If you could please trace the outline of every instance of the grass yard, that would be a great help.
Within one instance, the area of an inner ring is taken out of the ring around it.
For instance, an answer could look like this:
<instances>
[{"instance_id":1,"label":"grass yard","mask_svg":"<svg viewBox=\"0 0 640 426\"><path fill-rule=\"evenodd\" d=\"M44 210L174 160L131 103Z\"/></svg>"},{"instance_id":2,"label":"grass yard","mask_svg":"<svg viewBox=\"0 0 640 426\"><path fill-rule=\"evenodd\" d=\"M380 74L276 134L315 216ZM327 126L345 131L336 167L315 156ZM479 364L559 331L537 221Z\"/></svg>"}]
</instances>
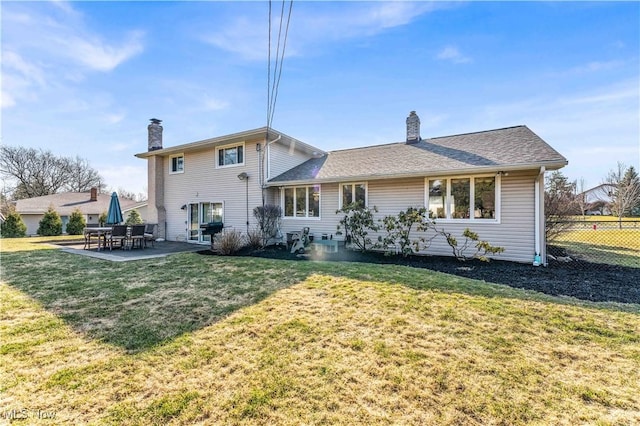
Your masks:
<instances>
[{"instance_id":1,"label":"grass yard","mask_svg":"<svg viewBox=\"0 0 640 426\"><path fill-rule=\"evenodd\" d=\"M640 424L640 305L599 304L552 297L473 280L403 266L318 262L299 262L239 257L200 256L191 252L150 260L115 263L66 253L22 240L2 240L0 300L0 420L14 412L29 417L25 424L252 424L513 424Z\"/></svg>"},{"instance_id":2,"label":"grass yard","mask_svg":"<svg viewBox=\"0 0 640 426\"><path fill-rule=\"evenodd\" d=\"M623 266L636 267L640 268L640 229L598 229L587 228L580 230L571 230L563 231L552 243L563 246L571 253L579 255L584 260L595 262L614 264Z\"/></svg>"}]
</instances>

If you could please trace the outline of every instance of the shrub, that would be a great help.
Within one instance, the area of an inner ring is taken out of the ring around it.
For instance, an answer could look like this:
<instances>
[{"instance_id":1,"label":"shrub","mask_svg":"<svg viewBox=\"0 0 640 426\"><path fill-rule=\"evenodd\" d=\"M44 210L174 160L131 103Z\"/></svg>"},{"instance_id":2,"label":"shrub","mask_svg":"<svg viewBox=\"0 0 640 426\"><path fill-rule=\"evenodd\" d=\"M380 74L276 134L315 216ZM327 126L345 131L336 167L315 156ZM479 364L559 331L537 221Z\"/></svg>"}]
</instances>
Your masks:
<instances>
[{"instance_id":1,"label":"shrub","mask_svg":"<svg viewBox=\"0 0 640 426\"><path fill-rule=\"evenodd\" d=\"M263 240L262 245L266 246L271 238L277 237L279 232L282 214L282 210L280 206L267 204L263 206L258 206L253 209L253 215L259 225Z\"/></svg>"},{"instance_id":2,"label":"shrub","mask_svg":"<svg viewBox=\"0 0 640 426\"><path fill-rule=\"evenodd\" d=\"M133 209L129 214L125 222L126 225L142 224L144 222L143 221L137 209Z\"/></svg>"},{"instance_id":3,"label":"shrub","mask_svg":"<svg viewBox=\"0 0 640 426\"><path fill-rule=\"evenodd\" d=\"M54 209L51 205L48 210L44 215L43 219L39 223L39 227L36 233L42 236L56 236L62 234L62 221L58 213Z\"/></svg>"},{"instance_id":4,"label":"shrub","mask_svg":"<svg viewBox=\"0 0 640 426\"><path fill-rule=\"evenodd\" d=\"M503 247L492 246L489 242L479 240L478 234L466 228L462 234L465 238L464 243L459 248L457 239L443 230L436 230L436 232L444 236L445 236L447 242L452 249L454 256L459 260L463 261L474 258L487 262L491 260L485 255L490 254L496 254L506 251ZM472 242L476 242L474 246L476 250L471 256L464 254Z\"/></svg>"},{"instance_id":5,"label":"shrub","mask_svg":"<svg viewBox=\"0 0 640 426\"><path fill-rule=\"evenodd\" d=\"M244 240L243 236L241 232L236 230L230 230L218 235L216 239L216 244L218 253L222 255L231 255L239 251L244 245Z\"/></svg>"},{"instance_id":6,"label":"shrub","mask_svg":"<svg viewBox=\"0 0 640 426\"><path fill-rule=\"evenodd\" d=\"M374 220L373 213L378 211L375 206L371 209L364 207L359 203L352 203L335 212L338 214L344 213L344 217L339 222L337 229L340 234L342 226L345 230L345 238L361 251L367 251L373 246L372 241L369 236L369 231L378 231L380 228Z\"/></svg>"},{"instance_id":7,"label":"shrub","mask_svg":"<svg viewBox=\"0 0 640 426\"><path fill-rule=\"evenodd\" d=\"M99 217L98 218L98 222L100 226L105 226L105 225L107 221L107 213L106 211L102 213L101 213Z\"/></svg>"},{"instance_id":8,"label":"shrub","mask_svg":"<svg viewBox=\"0 0 640 426\"><path fill-rule=\"evenodd\" d=\"M2 237L9 238L25 237L27 228L22 219L21 215L14 211L8 214L4 222L0 226L0 234Z\"/></svg>"},{"instance_id":9,"label":"shrub","mask_svg":"<svg viewBox=\"0 0 640 426\"><path fill-rule=\"evenodd\" d=\"M66 229L67 234L72 235L78 235L82 234L84 229L86 225L86 222L83 215L79 209L75 209L71 214Z\"/></svg>"},{"instance_id":10,"label":"shrub","mask_svg":"<svg viewBox=\"0 0 640 426\"><path fill-rule=\"evenodd\" d=\"M424 243L424 238L419 238L415 240L411 240L411 232L414 228L418 231L424 231L428 229L429 223L426 218L427 214L426 208L417 208L409 207L406 211L402 211L396 216L387 216L382 220L383 226L387 233L387 235L378 239L380 244L388 255L392 252L388 249L393 246L395 250L396 244L400 246L400 252L405 257L420 250L421 243Z\"/></svg>"},{"instance_id":11,"label":"shrub","mask_svg":"<svg viewBox=\"0 0 640 426\"><path fill-rule=\"evenodd\" d=\"M253 250L259 249L263 247L264 245L263 233L258 228L254 228L249 230L246 237L246 242L249 248Z\"/></svg>"}]
</instances>

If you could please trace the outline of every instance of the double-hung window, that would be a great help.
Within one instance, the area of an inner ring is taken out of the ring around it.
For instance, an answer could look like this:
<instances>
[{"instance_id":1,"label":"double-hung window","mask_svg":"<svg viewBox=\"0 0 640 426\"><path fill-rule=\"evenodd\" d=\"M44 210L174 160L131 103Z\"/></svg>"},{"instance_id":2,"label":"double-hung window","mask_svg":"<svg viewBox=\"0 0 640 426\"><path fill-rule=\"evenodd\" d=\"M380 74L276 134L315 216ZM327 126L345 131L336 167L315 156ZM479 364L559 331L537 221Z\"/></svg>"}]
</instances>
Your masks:
<instances>
[{"instance_id":1,"label":"double-hung window","mask_svg":"<svg viewBox=\"0 0 640 426\"><path fill-rule=\"evenodd\" d=\"M170 173L172 174L179 173L183 173L184 171L184 155L182 154L176 154L178 155L174 155L170 156Z\"/></svg>"},{"instance_id":2,"label":"double-hung window","mask_svg":"<svg viewBox=\"0 0 640 426\"><path fill-rule=\"evenodd\" d=\"M216 165L218 168L242 165L244 164L244 143L232 145L223 146L216 149Z\"/></svg>"},{"instance_id":3,"label":"double-hung window","mask_svg":"<svg viewBox=\"0 0 640 426\"><path fill-rule=\"evenodd\" d=\"M367 183L345 183L340 185L340 206L341 208L348 205L352 203L358 203L361 207L366 207L367 203Z\"/></svg>"},{"instance_id":4,"label":"double-hung window","mask_svg":"<svg viewBox=\"0 0 640 426\"><path fill-rule=\"evenodd\" d=\"M498 216L499 176L489 175L491 176L478 176L443 178L426 178L426 203L430 218L435 219L497 220Z\"/></svg>"},{"instance_id":5,"label":"double-hung window","mask_svg":"<svg viewBox=\"0 0 640 426\"><path fill-rule=\"evenodd\" d=\"M282 200L282 209L285 218L320 218L320 185L310 186L285 187L283 191Z\"/></svg>"}]
</instances>

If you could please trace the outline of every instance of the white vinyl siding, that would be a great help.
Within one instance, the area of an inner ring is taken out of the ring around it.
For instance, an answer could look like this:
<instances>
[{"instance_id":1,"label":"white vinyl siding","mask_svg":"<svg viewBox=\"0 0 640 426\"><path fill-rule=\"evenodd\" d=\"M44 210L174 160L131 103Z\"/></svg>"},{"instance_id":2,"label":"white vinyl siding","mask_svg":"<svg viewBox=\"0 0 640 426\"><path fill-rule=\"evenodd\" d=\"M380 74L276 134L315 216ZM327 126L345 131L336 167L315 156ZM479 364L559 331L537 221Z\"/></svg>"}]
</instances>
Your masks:
<instances>
[{"instance_id":1,"label":"white vinyl siding","mask_svg":"<svg viewBox=\"0 0 640 426\"><path fill-rule=\"evenodd\" d=\"M450 232L462 242L465 228L469 228L479 234L480 238L495 246L505 247L505 252L495 258L520 262L531 262L534 254L534 182L537 171L530 172L512 172L500 179L499 192L496 196L498 204L496 208L500 211L500 222L489 220L435 220L438 228ZM410 207L418 208L425 205L426 179L420 178L394 179L369 181L367 187L369 207L379 209L374 218L381 219L387 215L396 215ZM344 236L336 236L336 227L340 218L336 213L340 196L339 183L324 183L322 187L321 221L308 219L304 220L283 217L282 232L300 231L304 226L309 226L311 234L318 238L324 233L331 234L339 240ZM437 237L423 254L451 256L451 249L442 237ZM384 232L371 234L373 242ZM420 234L412 231L412 238L418 238Z\"/></svg>"},{"instance_id":2,"label":"white vinyl siding","mask_svg":"<svg viewBox=\"0 0 640 426\"><path fill-rule=\"evenodd\" d=\"M256 227L252 212L253 208L262 204L262 199L258 176L258 154L255 147L257 140L243 142L244 150L244 164L233 167L216 168L217 156L217 149L213 147L201 151L185 153L185 163L189 165L182 174L172 175L168 179L169 157L165 157L164 202L166 210L166 239L172 241L186 241L188 234L188 208L180 209L183 205L187 206L192 203L209 202L222 202L224 208L223 215L225 228L246 232L247 202L246 198L247 182L238 179L238 174L245 172L249 175L248 186L248 204L250 227Z\"/></svg>"},{"instance_id":3,"label":"white vinyl siding","mask_svg":"<svg viewBox=\"0 0 640 426\"><path fill-rule=\"evenodd\" d=\"M268 158L268 179L273 178L291 169L296 166L301 164L311 158L311 156L295 148L295 146L290 146L284 142L278 141L269 145Z\"/></svg>"}]
</instances>

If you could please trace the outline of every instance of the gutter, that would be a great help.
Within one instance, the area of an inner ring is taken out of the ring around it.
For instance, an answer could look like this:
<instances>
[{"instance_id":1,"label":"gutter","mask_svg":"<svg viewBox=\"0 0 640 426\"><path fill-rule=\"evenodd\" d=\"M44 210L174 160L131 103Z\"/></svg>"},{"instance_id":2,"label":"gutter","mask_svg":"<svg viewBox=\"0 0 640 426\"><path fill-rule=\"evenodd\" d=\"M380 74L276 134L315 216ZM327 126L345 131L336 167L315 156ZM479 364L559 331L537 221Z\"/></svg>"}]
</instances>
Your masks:
<instances>
[{"instance_id":1,"label":"gutter","mask_svg":"<svg viewBox=\"0 0 640 426\"><path fill-rule=\"evenodd\" d=\"M538 174L535 180L534 189L535 196L534 207L535 211L534 216L534 231L535 251L533 263L533 266L540 266L542 263L542 258L541 254L543 238L542 222L544 218L544 205L541 206L541 197L545 196L541 194L540 185L540 181L544 178L545 170L546 172L545 166L541 166ZM544 257L544 264L546 267L546 254Z\"/></svg>"}]
</instances>

